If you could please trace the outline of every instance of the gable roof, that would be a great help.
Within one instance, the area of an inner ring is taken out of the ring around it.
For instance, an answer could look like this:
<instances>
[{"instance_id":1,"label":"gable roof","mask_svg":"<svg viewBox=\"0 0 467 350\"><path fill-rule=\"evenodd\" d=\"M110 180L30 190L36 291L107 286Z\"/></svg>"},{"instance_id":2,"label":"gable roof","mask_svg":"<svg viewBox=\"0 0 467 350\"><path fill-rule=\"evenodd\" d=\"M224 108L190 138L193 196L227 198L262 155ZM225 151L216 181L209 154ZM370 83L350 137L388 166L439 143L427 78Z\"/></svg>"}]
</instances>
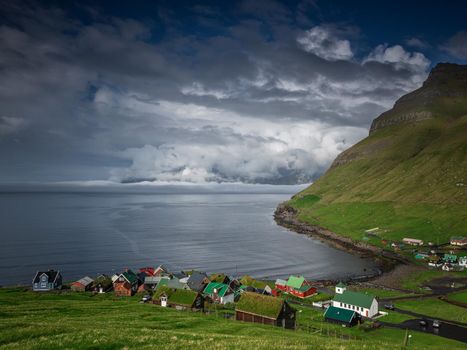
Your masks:
<instances>
[{"instance_id":1,"label":"gable roof","mask_svg":"<svg viewBox=\"0 0 467 350\"><path fill-rule=\"evenodd\" d=\"M215 274L210 274L212 275L208 278L213 282L223 283L226 279L227 278L228 280L228 278L225 274L221 273L213 273Z\"/></svg>"},{"instance_id":2,"label":"gable roof","mask_svg":"<svg viewBox=\"0 0 467 350\"><path fill-rule=\"evenodd\" d=\"M240 311L254 314L273 319L277 319L278 318L284 304L284 300L283 299L250 292L244 292L241 296L239 301L236 306L236 311Z\"/></svg>"},{"instance_id":3,"label":"gable roof","mask_svg":"<svg viewBox=\"0 0 467 350\"><path fill-rule=\"evenodd\" d=\"M369 309L370 308L372 303L375 298L374 296L369 294L346 290L341 294L336 294L334 298L334 301L340 302L352 305L358 306Z\"/></svg>"},{"instance_id":4,"label":"gable roof","mask_svg":"<svg viewBox=\"0 0 467 350\"><path fill-rule=\"evenodd\" d=\"M84 277L74 282L73 284L80 284L86 287L87 286L93 283L94 281L91 277L87 276Z\"/></svg>"},{"instance_id":5,"label":"gable roof","mask_svg":"<svg viewBox=\"0 0 467 350\"><path fill-rule=\"evenodd\" d=\"M351 323L353 318L355 317L355 311L341 308L335 307L331 305L327 309L324 315L327 319L328 318L335 320L342 321L347 323Z\"/></svg>"},{"instance_id":6,"label":"gable roof","mask_svg":"<svg viewBox=\"0 0 467 350\"><path fill-rule=\"evenodd\" d=\"M204 295L211 295L214 293L214 289L217 289L217 292L220 297L224 297L228 292L230 288L229 287L227 284L215 282L210 282L206 287L203 292Z\"/></svg>"},{"instance_id":7,"label":"gable roof","mask_svg":"<svg viewBox=\"0 0 467 350\"><path fill-rule=\"evenodd\" d=\"M303 284L305 282L305 278L302 276L295 276L291 275L288 280L286 285L293 288L299 289Z\"/></svg>"},{"instance_id":8,"label":"gable roof","mask_svg":"<svg viewBox=\"0 0 467 350\"><path fill-rule=\"evenodd\" d=\"M207 275L204 273L202 273L195 271L189 276L187 283L188 287L193 290L200 291L204 286L204 280L207 279Z\"/></svg>"},{"instance_id":9,"label":"gable roof","mask_svg":"<svg viewBox=\"0 0 467 350\"><path fill-rule=\"evenodd\" d=\"M138 279L137 275L131 270L128 270L120 274L120 276L123 276L128 282L132 284L137 283Z\"/></svg>"},{"instance_id":10,"label":"gable roof","mask_svg":"<svg viewBox=\"0 0 467 350\"><path fill-rule=\"evenodd\" d=\"M278 285L285 286L287 283L288 282L282 279L278 279L275 281L275 285Z\"/></svg>"},{"instance_id":11,"label":"gable roof","mask_svg":"<svg viewBox=\"0 0 467 350\"><path fill-rule=\"evenodd\" d=\"M187 284L182 283L176 278L171 279L167 278L162 278L157 285L156 289L158 289L164 286L175 289L185 289L186 285Z\"/></svg>"},{"instance_id":12,"label":"gable roof","mask_svg":"<svg viewBox=\"0 0 467 350\"><path fill-rule=\"evenodd\" d=\"M48 281L50 282L54 282L60 274L60 272L58 271L53 270L50 270L46 271L37 271L35 276L33 280L33 283L38 283L40 280L40 276L42 276L44 274L48 276Z\"/></svg>"}]
</instances>

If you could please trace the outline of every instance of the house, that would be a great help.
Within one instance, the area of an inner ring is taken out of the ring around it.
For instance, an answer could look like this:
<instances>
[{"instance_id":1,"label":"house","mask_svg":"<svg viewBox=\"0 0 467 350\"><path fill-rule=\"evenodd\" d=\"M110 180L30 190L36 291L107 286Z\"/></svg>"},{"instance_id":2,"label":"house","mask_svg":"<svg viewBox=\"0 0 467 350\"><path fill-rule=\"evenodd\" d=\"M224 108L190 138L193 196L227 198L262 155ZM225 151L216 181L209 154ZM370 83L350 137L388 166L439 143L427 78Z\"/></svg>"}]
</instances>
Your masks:
<instances>
[{"instance_id":1,"label":"house","mask_svg":"<svg viewBox=\"0 0 467 350\"><path fill-rule=\"evenodd\" d=\"M87 276L84 277L76 281L71 284L71 290L76 291L81 291L83 292L91 289L91 287L94 281L91 277Z\"/></svg>"},{"instance_id":2,"label":"house","mask_svg":"<svg viewBox=\"0 0 467 350\"><path fill-rule=\"evenodd\" d=\"M430 255L426 253L418 253L416 254L415 254L414 258L417 260L424 260L428 258L429 258Z\"/></svg>"},{"instance_id":3,"label":"house","mask_svg":"<svg viewBox=\"0 0 467 350\"><path fill-rule=\"evenodd\" d=\"M37 271L35 276L32 281L33 291L48 291L56 289L62 289L62 277L59 271L51 270L45 271Z\"/></svg>"},{"instance_id":4,"label":"house","mask_svg":"<svg viewBox=\"0 0 467 350\"><path fill-rule=\"evenodd\" d=\"M116 296L131 296L137 291L138 287L138 277L134 272L128 269L126 271L118 275L117 279L113 282L113 286Z\"/></svg>"},{"instance_id":5,"label":"house","mask_svg":"<svg viewBox=\"0 0 467 350\"><path fill-rule=\"evenodd\" d=\"M143 273L147 276L155 276L156 269L153 267L143 267L139 269L139 273Z\"/></svg>"},{"instance_id":6,"label":"house","mask_svg":"<svg viewBox=\"0 0 467 350\"><path fill-rule=\"evenodd\" d=\"M169 274L168 269L163 265L159 265L155 270L153 274L153 276L168 276Z\"/></svg>"},{"instance_id":7,"label":"house","mask_svg":"<svg viewBox=\"0 0 467 350\"><path fill-rule=\"evenodd\" d=\"M204 300L203 296L199 293L191 290L179 289L174 289L164 286L155 293L154 300L158 301L162 307L172 307L178 310L193 310L191 311L199 310L204 308Z\"/></svg>"},{"instance_id":8,"label":"house","mask_svg":"<svg viewBox=\"0 0 467 350\"><path fill-rule=\"evenodd\" d=\"M336 285L336 293L334 298L332 302L332 306L353 311L362 316L370 318L378 314L378 303L375 297L372 295L365 293L356 292L347 290L347 287L339 287L339 290Z\"/></svg>"},{"instance_id":9,"label":"house","mask_svg":"<svg viewBox=\"0 0 467 350\"><path fill-rule=\"evenodd\" d=\"M424 244L423 240L411 238L404 238L403 237L402 242L406 244L420 246Z\"/></svg>"},{"instance_id":10,"label":"house","mask_svg":"<svg viewBox=\"0 0 467 350\"><path fill-rule=\"evenodd\" d=\"M180 282L180 280L174 277L175 278L170 279L167 277L163 277L159 282L156 287L156 290L162 287L166 287L174 289L183 289L188 290L189 288L187 284L185 283Z\"/></svg>"},{"instance_id":11,"label":"house","mask_svg":"<svg viewBox=\"0 0 467 350\"><path fill-rule=\"evenodd\" d=\"M457 255L453 254L444 254L442 260L447 263L457 263L458 258Z\"/></svg>"},{"instance_id":12,"label":"house","mask_svg":"<svg viewBox=\"0 0 467 350\"><path fill-rule=\"evenodd\" d=\"M275 288L282 291L287 291L287 281L282 279L277 279L275 282Z\"/></svg>"},{"instance_id":13,"label":"house","mask_svg":"<svg viewBox=\"0 0 467 350\"><path fill-rule=\"evenodd\" d=\"M113 286L113 283L110 277L104 274L100 274L102 275L97 276L93 283L91 287L92 290L101 294L107 292L111 290Z\"/></svg>"},{"instance_id":14,"label":"house","mask_svg":"<svg viewBox=\"0 0 467 350\"><path fill-rule=\"evenodd\" d=\"M146 276L144 280L144 289L148 291L153 290L155 289L158 284L161 280L162 279L166 278L167 277L155 276Z\"/></svg>"},{"instance_id":15,"label":"house","mask_svg":"<svg viewBox=\"0 0 467 350\"><path fill-rule=\"evenodd\" d=\"M454 236L450 238L450 243L451 245L460 246L466 246L467 244L467 238L462 236Z\"/></svg>"},{"instance_id":16,"label":"house","mask_svg":"<svg viewBox=\"0 0 467 350\"><path fill-rule=\"evenodd\" d=\"M327 322L336 323L341 324L347 327L351 327L357 323L359 319L359 314L356 313L356 311L346 309L338 307L335 307L331 305L325 310L324 317Z\"/></svg>"},{"instance_id":17,"label":"house","mask_svg":"<svg viewBox=\"0 0 467 350\"><path fill-rule=\"evenodd\" d=\"M197 292L201 292L203 291L205 287L210 281L207 275L204 273L193 271L189 277L187 281L187 284L189 288L190 289Z\"/></svg>"},{"instance_id":18,"label":"house","mask_svg":"<svg viewBox=\"0 0 467 350\"><path fill-rule=\"evenodd\" d=\"M428 266L435 267L441 267L443 265L443 261L442 260L439 256L435 254L436 255L431 255L428 259Z\"/></svg>"},{"instance_id":19,"label":"house","mask_svg":"<svg viewBox=\"0 0 467 350\"><path fill-rule=\"evenodd\" d=\"M454 269L453 265L450 263L444 263L442 266L442 270L445 271L453 271Z\"/></svg>"},{"instance_id":20,"label":"house","mask_svg":"<svg viewBox=\"0 0 467 350\"><path fill-rule=\"evenodd\" d=\"M241 296L239 301L236 306L235 313L235 318L237 321L241 321L272 325L290 329L295 329L296 316L296 312L287 302L282 299L250 292L244 292Z\"/></svg>"},{"instance_id":21,"label":"house","mask_svg":"<svg viewBox=\"0 0 467 350\"><path fill-rule=\"evenodd\" d=\"M461 256L463 257L459 257L458 261L458 265L462 267L467 267L467 256Z\"/></svg>"},{"instance_id":22,"label":"house","mask_svg":"<svg viewBox=\"0 0 467 350\"><path fill-rule=\"evenodd\" d=\"M295 296L299 298L305 298L309 296L313 295L317 293L317 289L309 285L303 276L290 276L288 280L286 281L280 279L276 280L275 285L276 289L277 289Z\"/></svg>"},{"instance_id":23,"label":"house","mask_svg":"<svg viewBox=\"0 0 467 350\"><path fill-rule=\"evenodd\" d=\"M230 303L234 303L235 295L231 289L227 284L223 283L214 282L210 282L206 287L203 292L203 296L208 297L215 303L225 304Z\"/></svg>"}]
</instances>

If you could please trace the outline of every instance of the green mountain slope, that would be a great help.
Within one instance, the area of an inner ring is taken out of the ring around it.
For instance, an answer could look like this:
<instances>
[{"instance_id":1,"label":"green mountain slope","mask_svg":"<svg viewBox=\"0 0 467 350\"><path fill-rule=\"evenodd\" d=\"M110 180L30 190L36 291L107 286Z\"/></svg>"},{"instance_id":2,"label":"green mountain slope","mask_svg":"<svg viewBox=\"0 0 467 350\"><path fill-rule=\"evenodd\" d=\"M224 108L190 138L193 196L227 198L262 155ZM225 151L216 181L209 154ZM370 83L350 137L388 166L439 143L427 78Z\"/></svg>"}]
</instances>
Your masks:
<instances>
[{"instance_id":1,"label":"green mountain slope","mask_svg":"<svg viewBox=\"0 0 467 350\"><path fill-rule=\"evenodd\" d=\"M328 171L311 186L295 196L288 204L298 210L299 220L321 226L340 234L357 240L365 239L364 230L380 227L381 237L390 240L409 236L440 243L447 241L451 235L467 235L467 66L448 64L438 64L421 88L400 98L392 109L384 113L373 121L369 136L338 156ZM380 238L372 238L369 242L381 246Z\"/></svg>"}]
</instances>

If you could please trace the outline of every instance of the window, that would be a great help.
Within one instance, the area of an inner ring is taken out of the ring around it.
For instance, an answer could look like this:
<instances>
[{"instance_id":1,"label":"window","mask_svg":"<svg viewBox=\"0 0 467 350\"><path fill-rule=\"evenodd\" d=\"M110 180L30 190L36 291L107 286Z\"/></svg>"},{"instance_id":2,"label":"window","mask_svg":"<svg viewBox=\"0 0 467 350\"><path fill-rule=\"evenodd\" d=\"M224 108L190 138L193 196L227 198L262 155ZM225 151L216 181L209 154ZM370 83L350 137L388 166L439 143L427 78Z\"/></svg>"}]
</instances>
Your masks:
<instances>
[{"instance_id":1,"label":"window","mask_svg":"<svg viewBox=\"0 0 467 350\"><path fill-rule=\"evenodd\" d=\"M340 304L341 308L343 305L341 301Z\"/></svg>"}]
</instances>

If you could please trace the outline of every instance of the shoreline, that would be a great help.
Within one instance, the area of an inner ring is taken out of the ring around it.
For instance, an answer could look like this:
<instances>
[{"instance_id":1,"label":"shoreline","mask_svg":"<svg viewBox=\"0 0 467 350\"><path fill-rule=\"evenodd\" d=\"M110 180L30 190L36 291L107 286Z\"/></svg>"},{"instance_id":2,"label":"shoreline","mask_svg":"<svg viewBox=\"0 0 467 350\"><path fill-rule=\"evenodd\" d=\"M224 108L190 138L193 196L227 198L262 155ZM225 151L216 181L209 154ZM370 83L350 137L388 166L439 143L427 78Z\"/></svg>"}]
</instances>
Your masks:
<instances>
[{"instance_id":1,"label":"shoreline","mask_svg":"<svg viewBox=\"0 0 467 350\"><path fill-rule=\"evenodd\" d=\"M408 259L395 253L389 252L377 247L366 244L362 242L356 242L347 237L343 237L333 232L319 226L309 224L299 221L297 217L298 211L284 202L279 204L274 213L274 219L277 224L299 234L304 234L311 237L318 238L327 244L335 248L363 258L369 258L375 261L380 273L354 277L350 277L348 282L361 282L373 280L381 276L390 272L400 265L413 265Z\"/></svg>"}]
</instances>

